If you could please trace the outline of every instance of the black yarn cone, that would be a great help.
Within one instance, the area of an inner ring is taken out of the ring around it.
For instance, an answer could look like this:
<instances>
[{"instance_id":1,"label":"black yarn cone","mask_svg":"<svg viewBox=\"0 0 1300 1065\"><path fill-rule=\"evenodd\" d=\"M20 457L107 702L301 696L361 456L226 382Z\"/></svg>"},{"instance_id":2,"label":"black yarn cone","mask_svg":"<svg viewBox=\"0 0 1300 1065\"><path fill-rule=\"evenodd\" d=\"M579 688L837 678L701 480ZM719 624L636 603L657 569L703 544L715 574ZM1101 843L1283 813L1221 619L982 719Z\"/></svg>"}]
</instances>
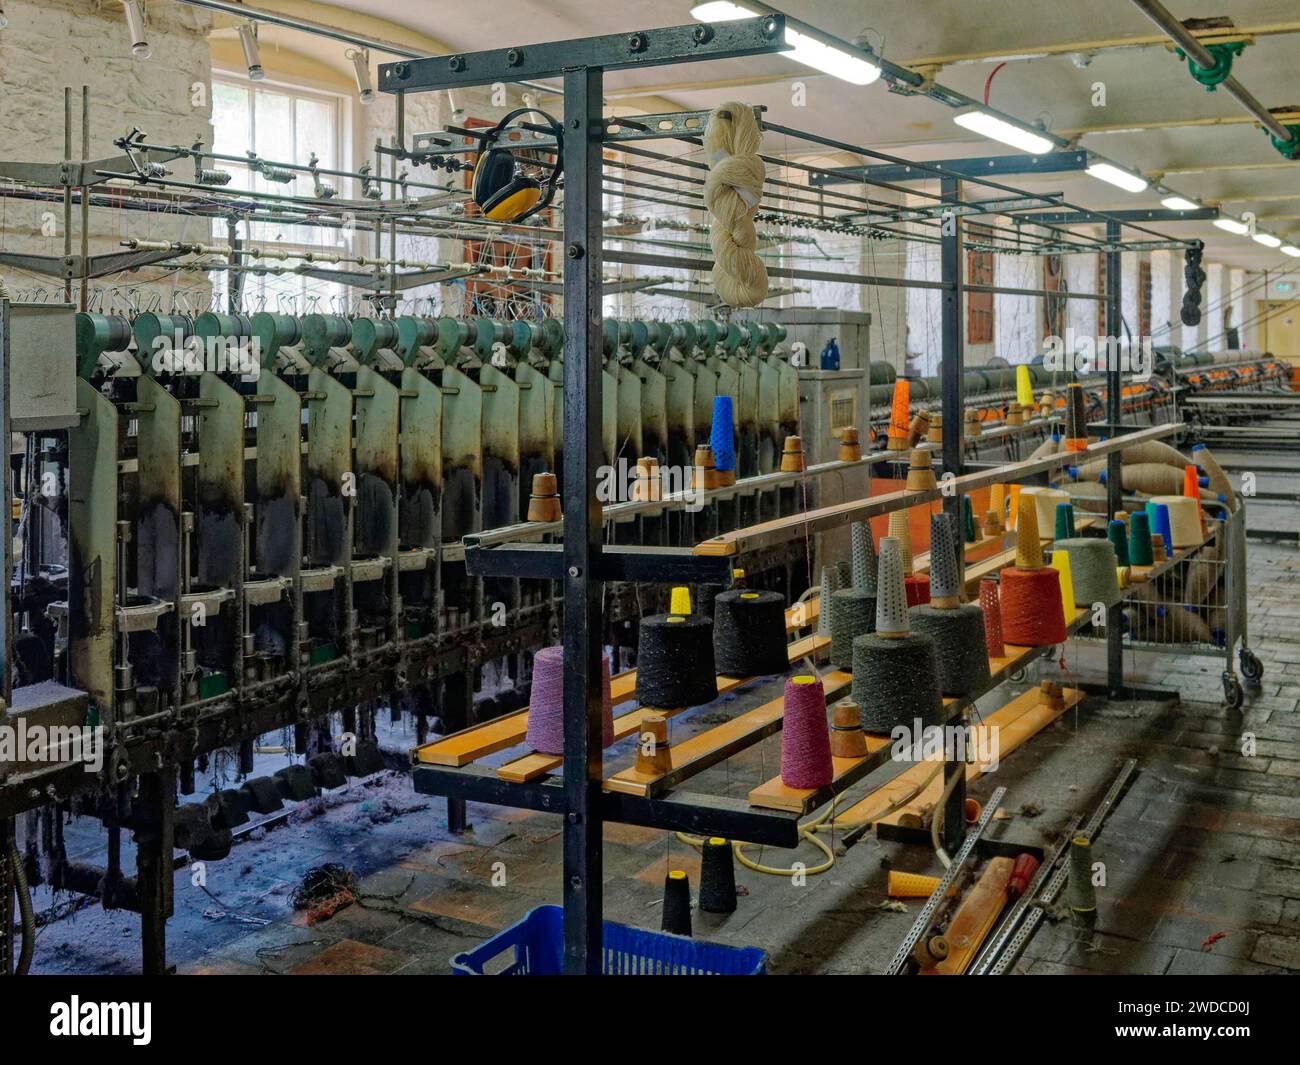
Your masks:
<instances>
[{"instance_id":1,"label":"black yarn cone","mask_svg":"<svg viewBox=\"0 0 1300 1065\"><path fill-rule=\"evenodd\" d=\"M716 837L709 837L705 842L702 851L702 862L699 904L700 911L717 914L731 914L737 909L737 900L732 846L730 841Z\"/></svg>"},{"instance_id":2,"label":"black yarn cone","mask_svg":"<svg viewBox=\"0 0 1300 1065\"><path fill-rule=\"evenodd\" d=\"M729 676L760 676L787 672L789 668L784 611L785 599L778 592L731 590L718 594L714 606L714 633L715 667L718 673Z\"/></svg>"},{"instance_id":3,"label":"black yarn cone","mask_svg":"<svg viewBox=\"0 0 1300 1065\"><path fill-rule=\"evenodd\" d=\"M662 931L685 936L692 936L689 878L683 871L674 870L665 877L662 923Z\"/></svg>"},{"instance_id":4,"label":"black yarn cone","mask_svg":"<svg viewBox=\"0 0 1300 1065\"><path fill-rule=\"evenodd\" d=\"M683 617L679 615L654 615L642 619L639 629L636 696L642 706L669 709L707 704L717 698L713 648L713 622L697 614Z\"/></svg>"}]
</instances>

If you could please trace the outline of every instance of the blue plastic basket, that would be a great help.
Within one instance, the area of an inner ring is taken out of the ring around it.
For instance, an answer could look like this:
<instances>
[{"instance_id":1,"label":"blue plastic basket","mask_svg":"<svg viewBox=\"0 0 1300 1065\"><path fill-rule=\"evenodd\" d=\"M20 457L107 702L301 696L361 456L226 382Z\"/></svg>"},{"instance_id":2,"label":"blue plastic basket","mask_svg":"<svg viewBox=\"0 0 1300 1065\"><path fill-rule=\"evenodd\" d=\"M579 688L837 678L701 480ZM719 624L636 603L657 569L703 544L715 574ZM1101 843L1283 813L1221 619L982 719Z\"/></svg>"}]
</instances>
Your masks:
<instances>
[{"instance_id":1,"label":"blue plastic basket","mask_svg":"<svg viewBox=\"0 0 1300 1065\"><path fill-rule=\"evenodd\" d=\"M753 947L739 948L709 943L666 933L647 931L612 922L604 922L604 954L602 970L607 975L766 975L766 952ZM562 971L563 943L563 909L550 904L532 909L525 917L473 949L452 957L452 973L458 975L559 975ZM500 968L491 965L511 950L514 960Z\"/></svg>"}]
</instances>

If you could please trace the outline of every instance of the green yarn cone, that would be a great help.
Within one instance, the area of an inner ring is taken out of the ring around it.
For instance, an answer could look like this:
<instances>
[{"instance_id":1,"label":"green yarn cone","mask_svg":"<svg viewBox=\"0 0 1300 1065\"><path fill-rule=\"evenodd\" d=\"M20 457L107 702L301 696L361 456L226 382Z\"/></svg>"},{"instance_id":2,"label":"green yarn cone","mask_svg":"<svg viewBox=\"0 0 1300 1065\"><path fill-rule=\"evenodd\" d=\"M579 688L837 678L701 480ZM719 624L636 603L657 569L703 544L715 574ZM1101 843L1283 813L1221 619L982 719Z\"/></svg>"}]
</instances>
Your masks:
<instances>
[{"instance_id":1,"label":"green yarn cone","mask_svg":"<svg viewBox=\"0 0 1300 1065\"><path fill-rule=\"evenodd\" d=\"M1108 538L1114 549L1118 566L1125 567L1131 565L1125 524L1122 520L1114 519L1108 525Z\"/></svg>"},{"instance_id":2,"label":"green yarn cone","mask_svg":"<svg viewBox=\"0 0 1300 1065\"><path fill-rule=\"evenodd\" d=\"M1154 560L1150 526L1150 517L1146 511L1136 511L1130 515L1130 532L1128 553L1131 565L1142 566L1152 565Z\"/></svg>"},{"instance_id":3,"label":"green yarn cone","mask_svg":"<svg viewBox=\"0 0 1300 1065\"><path fill-rule=\"evenodd\" d=\"M977 539L972 503L969 495L964 495L962 499L964 538L966 543L975 543Z\"/></svg>"},{"instance_id":4,"label":"green yarn cone","mask_svg":"<svg viewBox=\"0 0 1300 1065\"><path fill-rule=\"evenodd\" d=\"M1077 532L1072 502L1060 502L1056 504L1054 541L1073 538Z\"/></svg>"}]
</instances>

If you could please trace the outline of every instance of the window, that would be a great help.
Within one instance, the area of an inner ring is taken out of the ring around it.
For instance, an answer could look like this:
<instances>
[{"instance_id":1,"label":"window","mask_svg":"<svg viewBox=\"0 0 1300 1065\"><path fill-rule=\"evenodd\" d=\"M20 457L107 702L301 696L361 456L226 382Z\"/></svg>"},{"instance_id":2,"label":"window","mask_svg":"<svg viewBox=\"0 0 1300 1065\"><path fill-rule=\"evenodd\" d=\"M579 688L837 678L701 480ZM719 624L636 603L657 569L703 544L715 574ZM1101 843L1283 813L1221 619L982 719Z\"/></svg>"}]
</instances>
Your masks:
<instances>
[{"instance_id":1,"label":"window","mask_svg":"<svg viewBox=\"0 0 1300 1065\"><path fill-rule=\"evenodd\" d=\"M343 165L344 102L339 96L269 83L253 83L239 75L213 77L213 152L240 157L251 151L269 163L310 165L313 155L322 169L349 169ZM344 295L345 287L288 273L246 276L246 307L288 311L337 310L336 302ZM240 236L252 242L306 252L313 249L347 250L351 244L344 230L266 221L241 223ZM305 171L285 171L293 177L289 182L275 182L246 165L222 161L207 164L231 172L232 180L224 189L311 197L315 191L312 174ZM351 180L322 174L320 181L333 187L340 198L352 197ZM213 236L223 242L228 238L225 219L213 221ZM214 292L225 295L227 278L224 271L214 277ZM265 266L295 266L294 260L266 262Z\"/></svg>"}]
</instances>

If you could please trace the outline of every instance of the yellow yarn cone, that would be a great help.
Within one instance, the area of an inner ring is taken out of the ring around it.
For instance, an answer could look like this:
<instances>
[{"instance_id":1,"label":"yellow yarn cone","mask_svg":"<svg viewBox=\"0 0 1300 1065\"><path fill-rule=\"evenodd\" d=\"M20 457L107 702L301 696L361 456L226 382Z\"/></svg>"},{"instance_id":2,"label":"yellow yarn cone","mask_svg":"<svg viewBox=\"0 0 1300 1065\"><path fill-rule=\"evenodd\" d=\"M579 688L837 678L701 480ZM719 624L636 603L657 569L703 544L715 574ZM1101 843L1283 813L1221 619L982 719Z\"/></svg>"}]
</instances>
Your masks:
<instances>
[{"instance_id":1,"label":"yellow yarn cone","mask_svg":"<svg viewBox=\"0 0 1300 1065\"><path fill-rule=\"evenodd\" d=\"M1017 402L1028 411L1034 405L1034 401L1030 371L1028 365L1023 364L1016 366L1016 380Z\"/></svg>"},{"instance_id":2,"label":"yellow yarn cone","mask_svg":"<svg viewBox=\"0 0 1300 1065\"><path fill-rule=\"evenodd\" d=\"M1035 570L1042 569L1044 565L1042 546L1038 530L1038 519L1036 502L1032 496L1024 495L1019 498L1019 510L1017 518L1016 568L1024 570Z\"/></svg>"},{"instance_id":3,"label":"yellow yarn cone","mask_svg":"<svg viewBox=\"0 0 1300 1065\"><path fill-rule=\"evenodd\" d=\"M988 510L996 515L1000 523L1005 524L1007 520L1006 509L1006 489L1002 483L991 485Z\"/></svg>"},{"instance_id":4,"label":"yellow yarn cone","mask_svg":"<svg viewBox=\"0 0 1300 1065\"><path fill-rule=\"evenodd\" d=\"M939 884L939 878L920 874L890 870L887 877L887 894L893 898L928 898ZM956 896L956 883L949 887L948 897Z\"/></svg>"},{"instance_id":5,"label":"yellow yarn cone","mask_svg":"<svg viewBox=\"0 0 1300 1065\"><path fill-rule=\"evenodd\" d=\"M1008 523L1009 528L1015 529L1018 525L1021 486L1018 484L1013 484L1009 486L1009 502L1010 500Z\"/></svg>"},{"instance_id":6,"label":"yellow yarn cone","mask_svg":"<svg viewBox=\"0 0 1300 1065\"><path fill-rule=\"evenodd\" d=\"M1064 616L1067 624L1074 619L1076 607L1075 603L1069 554L1064 550L1056 550L1052 552L1051 563L1053 567L1058 570Z\"/></svg>"},{"instance_id":7,"label":"yellow yarn cone","mask_svg":"<svg viewBox=\"0 0 1300 1065\"><path fill-rule=\"evenodd\" d=\"M675 615L691 615L692 609L689 589L685 585L672 588L669 614Z\"/></svg>"}]
</instances>

